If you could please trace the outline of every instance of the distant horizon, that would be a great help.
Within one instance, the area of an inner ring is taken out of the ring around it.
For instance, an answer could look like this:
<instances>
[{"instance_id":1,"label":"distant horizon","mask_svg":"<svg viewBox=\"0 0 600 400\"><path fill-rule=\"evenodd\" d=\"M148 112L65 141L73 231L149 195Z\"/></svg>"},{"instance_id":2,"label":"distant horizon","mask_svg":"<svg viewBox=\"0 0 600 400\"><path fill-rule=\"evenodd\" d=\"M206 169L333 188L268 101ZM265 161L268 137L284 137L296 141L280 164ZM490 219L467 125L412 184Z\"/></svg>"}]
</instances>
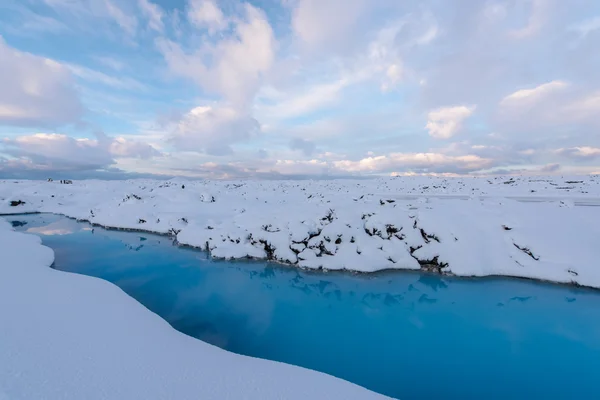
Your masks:
<instances>
[{"instance_id":1,"label":"distant horizon","mask_svg":"<svg viewBox=\"0 0 600 400\"><path fill-rule=\"evenodd\" d=\"M453 2L378 0L42 0L2 0L0 12L0 179L167 179L174 178L234 180L366 179L397 175L463 176L538 175L567 176L600 174L600 2L592 0L458 0Z\"/></svg>"},{"instance_id":2,"label":"distant horizon","mask_svg":"<svg viewBox=\"0 0 600 400\"><path fill-rule=\"evenodd\" d=\"M539 173L534 174L528 173L503 171L492 174L469 174L465 175L436 173L409 173L393 175L279 175L275 173L252 176L236 176L212 178L197 176L181 176L130 172L86 171L68 174L59 173L53 174L33 173L29 170L22 173L15 173L11 175L0 175L0 181L17 180L47 181L49 179L58 182L62 180L82 181L89 180L101 180L110 181L143 179L156 180L171 180L194 181L201 180L224 181L299 181L314 180L318 181L353 180L370 180L374 179L429 178L464 179L474 178L479 179L510 178L514 177L525 178L554 178L561 177L565 178L580 177L598 177L600 173L578 174L567 174L553 173L549 174Z\"/></svg>"}]
</instances>

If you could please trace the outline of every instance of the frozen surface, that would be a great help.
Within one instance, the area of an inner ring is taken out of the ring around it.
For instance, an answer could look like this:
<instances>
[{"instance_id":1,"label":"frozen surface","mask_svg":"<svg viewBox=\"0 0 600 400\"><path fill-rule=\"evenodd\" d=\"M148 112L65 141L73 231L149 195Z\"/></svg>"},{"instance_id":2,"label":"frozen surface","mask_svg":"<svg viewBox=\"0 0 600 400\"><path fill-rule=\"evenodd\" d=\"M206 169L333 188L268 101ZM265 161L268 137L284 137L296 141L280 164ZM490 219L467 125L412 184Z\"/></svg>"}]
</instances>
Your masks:
<instances>
[{"instance_id":1,"label":"frozen surface","mask_svg":"<svg viewBox=\"0 0 600 400\"><path fill-rule=\"evenodd\" d=\"M114 285L102 280L79 275L60 272L49 268L54 258L53 251L43 246L38 236L14 232L9 224L0 217L0 399L245 399L312 399L317 398L364 399L381 397L360 387L324 374L284 364L233 354L178 332L158 316L149 311Z\"/></svg>"},{"instance_id":2,"label":"frozen surface","mask_svg":"<svg viewBox=\"0 0 600 400\"><path fill-rule=\"evenodd\" d=\"M426 269L463 276L505 275L600 287L599 242L600 233L600 176L578 177L532 177L458 178L404 177L364 180L314 181L189 181L183 180L79 181L69 184L36 181L0 182L0 213L47 212L58 213L105 226L173 234L180 243L209 250L213 257L232 259L249 257L270 259L304 268L369 272L387 269Z\"/></svg>"}]
</instances>

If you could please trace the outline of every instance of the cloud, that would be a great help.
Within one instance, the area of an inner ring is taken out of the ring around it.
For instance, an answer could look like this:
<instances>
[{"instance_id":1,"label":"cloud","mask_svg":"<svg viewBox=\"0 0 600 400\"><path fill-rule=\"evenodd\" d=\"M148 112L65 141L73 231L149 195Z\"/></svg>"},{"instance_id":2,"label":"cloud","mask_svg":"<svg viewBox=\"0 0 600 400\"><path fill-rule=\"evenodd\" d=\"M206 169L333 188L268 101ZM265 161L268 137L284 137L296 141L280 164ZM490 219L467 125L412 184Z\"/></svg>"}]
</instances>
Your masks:
<instances>
[{"instance_id":1,"label":"cloud","mask_svg":"<svg viewBox=\"0 0 600 400\"><path fill-rule=\"evenodd\" d=\"M554 164L549 164L545 165L540 168L540 172L545 173L553 173L558 171L561 169L561 165L557 163L552 163Z\"/></svg>"},{"instance_id":2,"label":"cloud","mask_svg":"<svg viewBox=\"0 0 600 400\"><path fill-rule=\"evenodd\" d=\"M312 51L319 51L324 50L333 51L342 50L352 44L352 40L348 40L355 31L358 21L365 12L369 10L369 3L365 0L298 0L292 12L292 19L291 24L293 31L304 47Z\"/></svg>"},{"instance_id":3,"label":"cloud","mask_svg":"<svg viewBox=\"0 0 600 400\"><path fill-rule=\"evenodd\" d=\"M126 65L125 64L124 62L118 60L111 57L105 56L93 56L92 58L94 59L101 64L107 67L116 71L120 71L124 69Z\"/></svg>"},{"instance_id":4,"label":"cloud","mask_svg":"<svg viewBox=\"0 0 600 400\"><path fill-rule=\"evenodd\" d=\"M259 159L266 159L268 156L269 155L267 151L266 150L261 148L261 149L258 150L257 155Z\"/></svg>"},{"instance_id":5,"label":"cloud","mask_svg":"<svg viewBox=\"0 0 600 400\"><path fill-rule=\"evenodd\" d=\"M197 27L208 29L211 34L219 32L226 29L228 27L229 23L228 19L226 18L221 10L213 0L189 0L188 4L187 15L188 20Z\"/></svg>"},{"instance_id":6,"label":"cloud","mask_svg":"<svg viewBox=\"0 0 600 400\"><path fill-rule=\"evenodd\" d=\"M197 107L182 116L172 127L171 141L179 150L188 151L198 151L213 155L227 155L233 152L231 145L240 142L245 141L257 135L260 131L260 124L253 118L230 107Z\"/></svg>"},{"instance_id":7,"label":"cloud","mask_svg":"<svg viewBox=\"0 0 600 400\"><path fill-rule=\"evenodd\" d=\"M126 77L119 77L108 75L102 72L78 65L70 64L64 64L64 66L70 70L77 77L90 82L96 82L114 88L135 91L144 91L148 88L144 84L132 78Z\"/></svg>"},{"instance_id":8,"label":"cloud","mask_svg":"<svg viewBox=\"0 0 600 400\"><path fill-rule=\"evenodd\" d=\"M310 156L316 151L316 147L315 143L312 142L301 138L293 138L290 142L290 149L302 151L306 156Z\"/></svg>"},{"instance_id":9,"label":"cloud","mask_svg":"<svg viewBox=\"0 0 600 400\"><path fill-rule=\"evenodd\" d=\"M501 132L507 138L523 140L555 140L563 137L567 134L573 139L573 143L581 143L583 139L592 145L594 141L594 136L587 134L600 128L600 122L597 117L600 112L600 91L568 84L563 81L552 81L530 89L521 89L503 98L491 121L494 125L494 129ZM560 146L567 147L569 143L564 143Z\"/></svg>"},{"instance_id":10,"label":"cloud","mask_svg":"<svg viewBox=\"0 0 600 400\"><path fill-rule=\"evenodd\" d=\"M0 123L11 125L34 126L45 126L52 127L64 124L78 122L83 113L83 107L76 92L72 75L67 68L52 60L16 50L8 46L1 36L0 38L0 101Z\"/></svg>"},{"instance_id":11,"label":"cloud","mask_svg":"<svg viewBox=\"0 0 600 400\"><path fill-rule=\"evenodd\" d=\"M57 64L37 56L44 74L14 66L15 72L0 74L0 123L33 126L41 132L64 124L81 122L83 110L76 89L81 90L91 124L103 124L107 130L117 129L128 139L139 137L170 154L144 161L125 159L120 155L150 150L115 138L107 145L99 138L94 139L104 150L105 160L118 160L117 166L126 170L184 172L200 164L208 176L335 176L389 173L474 173L479 167L529 170L562 162L561 174L569 170L568 162L580 168L590 166L600 145L600 79L598 58L594 56L600 40L596 11L587 1L567 2L552 0L458 0L451 5L435 0L421 2L352 0L282 0L278 2L234 0L183 0L169 6L162 0L41 0L37 1L0 0L9 17L3 16L3 31L9 43L31 46L11 28L39 24L49 35L36 35L35 48L68 61ZM38 79L45 86L56 80L55 89L40 97L25 87ZM66 91L71 90L71 104L79 104L79 114L64 112ZM71 49L59 48L64 36L77 37ZM156 127L156 114L165 114L163 125ZM170 109L185 110L169 117L165 116ZM0 71L6 69L2 52Z\"/></svg>"},{"instance_id":12,"label":"cloud","mask_svg":"<svg viewBox=\"0 0 600 400\"><path fill-rule=\"evenodd\" d=\"M277 160L271 170L283 175L305 175L303 176L312 175L312 176L319 175L330 175L335 176L340 175L340 171L335 170L334 166L327 162L313 159L304 161L300 160Z\"/></svg>"},{"instance_id":13,"label":"cloud","mask_svg":"<svg viewBox=\"0 0 600 400\"><path fill-rule=\"evenodd\" d=\"M572 25L568 29L568 30L577 32L582 40L583 39L593 32L600 30L600 15L595 17L591 18Z\"/></svg>"},{"instance_id":14,"label":"cloud","mask_svg":"<svg viewBox=\"0 0 600 400\"><path fill-rule=\"evenodd\" d=\"M94 33L108 33L116 39L123 40L123 31L126 35L125 40L128 44L133 44L132 39L136 34L139 25L134 1L98 0L40 0L47 6L53 9L70 28L75 28ZM116 24L120 29L118 35L114 35L113 29Z\"/></svg>"},{"instance_id":15,"label":"cloud","mask_svg":"<svg viewBox=\"0 0 600 400\"><path fill-rule=\"evenodd\" d=\"M137 158L146 159L160 155L160 152L150 145L146 143L139 141L128 140L118 136L110 141L109 151L114 157L123 158Z\"/></svg>"},{"instance_id":16,"label":"cloud","mask_svg":"<svg viewBox=\"0 0 600 400\"><path fill-rule=\"evenodd\" d=\"M428 117L428 121L426 127L429 131L429 135L438 139L449 139L458 133L462 128L463 123L468 117L472 115L475 110L476 106L454 106L452 107L444 107L429 112Z\"/></svg>"},{"instance_id":17,"label":"cloud","mask_svg":"<svg viewBox=\"0 0 600 400\"><path fill-rule=\"evenodd\" d=\"M128 157L133 158L149 158L161 154L149 145L139 142L126 140L122 138L112 138L101 133L97 133L97 139L75 138L62 134L51 134L39 133L34 135L20 136L13 139L4 139L0 144L2 152L16 158L13 162L29 165L30 169L86 170L92 170L104 168L114 164L116 158Z\"/></svg>"},{"instance_id":18,"label":"cloud","mask_svg":"<svg viewBox=\"0 0 600 400\"><path fill-rule=\"evenodd\" d=\"M383 82L381 86L382 91L386 92L390 90L396 86L401 81L403 74L403 69L399 62L388 66L385 73L385 77Z\"/></svg>"},{"instance_id":19,"label":"cloud","mask_svg":"<svg viewBox=\"0 0 600 400\"><path fill-rule=\"evenodd\" d=\"M146 179L171 179L174 175L160 174L142 173L126 171L118 168L109 167L98 170L90 170L53 168L46 165L38 165L34 164L29 160L23 158L19 159L8 159L0 156L0 176L4 179L25 179L44 180L49 178L60 179L72 179L77 180L90 179L113 180Z\"/></svg>"},{"instance_id":20,"label":"cloud","mask_svg":"<svg viewBox=\"0 0 600 400\"><path fill-rule=\"evenodd\" d=\"M319 83L289 91L285 93L277 93L273 96L260 96L257 109L261 114L273 119L285 119L292 118L308 114L334 104L339 100L341 92L353 82L347 77L342 77L332 82Z\"/></svg>"},{"instance_id":21,"label":"cloud","mask_svg":"<svg viewBox=\"0 0 600 400\"><path fill-rule=\"evenodd\" d=\"M524 103L534 103L541 100L549 95L550 95L566 88L569 86L565 81L555 80L550 82L542 84L531 89L524 89L518 90L503 98L500 104L504 106L516 105L518 106Z\"/></svg>"},{"instance_id":22,"label":"cloud","mask_svg":"<svg viewBox=\"0 0 600 400\"><path fill-rule=\"evenodd\" d=\"M137 18L127 13L120 8L110 0L104 0L104 6L109 17L110 17L127 33L132 36L135 35L137 29L138 23Z\"/></svg>"},{"instance_id":23,"label":"cloud","mask_svg":"<svg viewBox=\"0 0 600 400\"><path fill-rule=\"evenodd\" d=\"M263 86L257 97L256 108L260 114L273 119L288 119L307 115L317 111L321 111L347 101L346 97L341 94L346 90L368 90L378 84L382 92L390 92L402 84L407 78L414 79L414 73L404 66L402 52L409 52L414 48L428 45L437 36L437 27L434 20L428 15L411 16L375 28L368 36L369 40L359 46L355 45L358 52L342 57L327 55L320 62L311 63L310 68L300 63L292 67L288 74L285 87L280 90L271 86Z\"/></svg>"},{"instance_id":24,"label":"cloud","mask_svg":"<svg viewBox=\"0 0 600 400\"><path fill-rule=\"evenodd\" d=\"M62 22L51 16L46 15L42 15L29 9L22 4L14 3L9 0L3 3L0 7L3 13L3 20L2 27L5 33L20 36L34 36L39 37L39 34L61 34L70 32L70 28Z\"/></svg>"},{"instance_id":25,"label":"cloud","mask_svg":"<svg viewBox=\"0 0 600 400\"><path fill-rule=\"evenodd\" d=\"M494 165L492 160L473 155L452 156L436 153L391 153L384 155L364 158L358 161L350 161L348 160L336 161L332 164L337 168L347 172L357 172L380 173L404 171L423 172L440 172L465 173L488 168Z\"/></svg>"},{"instance_id":26,"label":"cloud","mask_svg":"<svg viewBox=\"0 0 600 400\"><path fill-rule=\"evenodd\" d=\"M264 13L260 10L246 3L244 9L246 18L235 20L233 34L224 38L213 45L206 42L198 49L191 53L185 52L178 43L162 38L157 40L158 49L163 55L171 71L176 74L193 80L203 88L209 92L220 95L226 100L234 104L236 108L247 108L265 75L272 66L275 56L275 38L270 25ZM205 62L209 58L211 62Z\"/></svg>"},{"instance_id":27,"label":"cloud","mask_svg":"<svg viewBox=\"0 0 600 400\"><path fill-rule=\"evenodd\" d=\"M162 19L164 14L161 8L157 5L148 0L138 0L138 5L142 13L148 20L148 24L149 28L155 31L160 32L164 32L164 25Z\"/></svg>"},{"instance_id":28,"label":"cloud","mask_svg":"<svg viewBox=\"0 0 600 400\"><path fill-rule=\"evenodd\" d=\"M521 28L509 31L509 35L514 38L521 39L535 35L541 30L545 21L548 10L548 0L527 0L531 8L527 24ZM526 0L520 0L524 2Z\"/></svg>"},{"instance_id":29,"label":"cloud","mask_svg":"<svg viewBox=\"0 0 600 400\"><path fill-rule=\"evenodd\" d=\"M587 160L594 159L600 157L600 148L593 147L589 146L579 146L581 147L564 148L556 150L556 153L572 159L581 160Z\"/></svg>"},{"instance_id":30,"label":"cloud","mask_svg":"<svg viewBox=\"0 0 600 400\"><path fill-rule=\"evenodd\" d=\"M597 117L600 112L600 91L596 91L584 95L566 104L564 108L565 114L576 120L581 119L579 120L591 119L596 123L600 122ZM596 126L600 126L600 124L596 124Z\"/></svg>"}]
</instances>

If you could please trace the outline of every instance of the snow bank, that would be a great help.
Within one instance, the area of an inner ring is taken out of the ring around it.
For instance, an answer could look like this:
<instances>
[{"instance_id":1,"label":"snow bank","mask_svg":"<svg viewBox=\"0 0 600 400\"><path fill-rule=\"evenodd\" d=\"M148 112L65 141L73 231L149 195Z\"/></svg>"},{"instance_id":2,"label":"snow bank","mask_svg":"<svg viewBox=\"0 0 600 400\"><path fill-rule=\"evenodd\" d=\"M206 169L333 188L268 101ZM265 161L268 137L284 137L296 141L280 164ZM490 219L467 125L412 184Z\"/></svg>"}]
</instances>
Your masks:
<instances>
[{"instance_id":1,"label":"snow bank","mask_svg":"<svg viewBox=\"0 0 600 400\"><path fill-rule=\"evenodd\" d=\"M464 276L505 275L600 287L599 247L600 225L600 176L579 177L509 177L456 179L423 177L325 181L167 181L143 180L121 181L81 181L66 185L55 182L12 181L0 182L0 213L53 212L111 227L149 231L175 235L180 243L206 249L215 257L231 259L249 257L270 259L304 268L369 272L387 269L423 269Z\"/></svg>"},{"instance_id":2,"label":"snow bank","mask_svg":"<svg viewBox=\"0 0 600 400\"><path fill-rule=\"evenodd\" d=\"M52 250L43 246L37 236L14 232L6 221L0 218L0 372L0 399L272 399L334 399L373 399L382 397L357 386L330 376L294 366L233 354L177 332L163 320L108 282L84 276L59 272L50 268L54 258Z\"/></svg>"}]
</instances>

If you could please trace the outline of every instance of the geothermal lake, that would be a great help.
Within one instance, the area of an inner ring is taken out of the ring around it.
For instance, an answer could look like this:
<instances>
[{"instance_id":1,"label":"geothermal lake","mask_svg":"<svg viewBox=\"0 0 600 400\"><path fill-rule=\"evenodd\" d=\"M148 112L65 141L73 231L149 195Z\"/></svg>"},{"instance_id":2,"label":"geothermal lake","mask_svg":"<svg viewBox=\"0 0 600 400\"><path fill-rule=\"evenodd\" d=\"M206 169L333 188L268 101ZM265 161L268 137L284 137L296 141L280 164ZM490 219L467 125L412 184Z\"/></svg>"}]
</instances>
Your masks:
<instances>
[{"instance_id":1,"label":"geothermal lake","mask_svg":"<svg viewBox=\"0 0 600 400\"><path fill-rule=\"evenodd\" d=\"M342 273L309 272L259 261L213 261L203 252L175 246L169 237L133 232L107 230L51 214L5 216L17 230L38 234L56 253L54 269L98 277L114 283L180 331L233 352L297 365L331 374L387 395L404 399L520 399L543 398L552 399L597 398L600 394L600 291L507 278L468 279L398 271L366 275Z\"/></svg>"}]
</instances>

